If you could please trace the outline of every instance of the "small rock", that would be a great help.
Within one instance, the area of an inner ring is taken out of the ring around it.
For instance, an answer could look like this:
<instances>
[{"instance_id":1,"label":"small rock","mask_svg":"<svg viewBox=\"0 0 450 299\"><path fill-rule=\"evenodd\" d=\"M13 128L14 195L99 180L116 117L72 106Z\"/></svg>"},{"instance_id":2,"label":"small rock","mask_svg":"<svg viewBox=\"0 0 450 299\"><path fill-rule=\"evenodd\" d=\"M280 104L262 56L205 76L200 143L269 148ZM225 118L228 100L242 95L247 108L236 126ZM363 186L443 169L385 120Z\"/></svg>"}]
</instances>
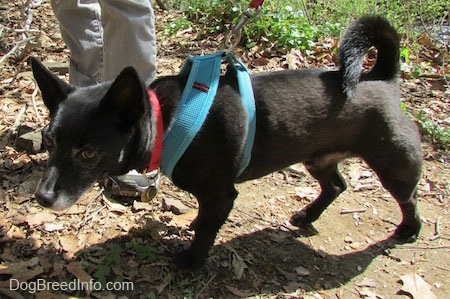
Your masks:
<instances>
[{"instance_id":1,"label":"small rock","mask_svg":"<svg viewBox=\"0 0 450 299\"><path fill-rule=\"evenodd\" d=\"M418 87L416 83L409 81L405 81L407 82L404 82L403 86L409 90L410 91L414 91L418 89Z\"/></svg>"},{"instance_id":2,"label":"small rock","mask_svg":"<svg viewBox=\"0 0 450 299\"><path fill-rule=\"evenodd\" d=\"M18 136L16 140L16 146L19 150L23 150L27 152L27 153L34 154L38 153L42 148L42 135L41 130L35 130L37 131L28 132Z\"/></svg>"},{"instance_id":3,"label":"small rock","mask_svg":"<svg viewBox=\"0 0 450 299\"><path fill-rule=\"evenodd\" d=\"M352 243L353 241L352 237L348 235L344 238L344 242L347 243Z\"/></svg>"},{"instance_id":4,"label":"small rock","mask_svg":"<svg viewBox=\"0 0 450 299\"><path fill-rule=\"evenodd\" d=\"M33 179L26 181L19 185L18 189L18 193L24 195L29 195L33 194L36 190L36 188L40 179L41 178L37 179L33 178Z\"/></svg>"},{"instance_id":5,"label":"small rock","mask_svg":"<svg viewBox=\"0 0 450 299\"><path fill-rule=\"evenodd\" d=\"M55 62L51 61L53 62L45 62L45 66L49 69L54 72L56 72L60 75L65 75L69 73L69 63Z\"/></svg>"},{"instance_id":6,"label":"small rock","mask_svg":"<svg viewBox=\"0 0 450 299\"><path fill-rule=\"evenodd\" d=\"M153 211L153 207L147 203L145 202L134 201L133 204L133 209L137 211L142 211L140 210L149 211Z\"/></svg>"},{"instance_id":7,"label":"small rock","mask_svg":"<svg viewBox=\"0 0 450 299\"><path fill-rule=\"evenodd\" d=\"M301 266L299 266L295 268L295 272L300 276L305 277L303 276L308 276L310 275L310 271L307 269Z\"/></svg>"},{"instance_id":8,"label":"small rock","mask_svg":"<svg viewBox=\"0 0 450 299\"><path fill-rule=\"evenodd\" d=\"M162 206L164 210L173 212L176 215L184 214L189 212L190 208L185 205L180 201L172 198L166 197L168 198L163 198L162 202Z\"/></svg>"}]
</instances>

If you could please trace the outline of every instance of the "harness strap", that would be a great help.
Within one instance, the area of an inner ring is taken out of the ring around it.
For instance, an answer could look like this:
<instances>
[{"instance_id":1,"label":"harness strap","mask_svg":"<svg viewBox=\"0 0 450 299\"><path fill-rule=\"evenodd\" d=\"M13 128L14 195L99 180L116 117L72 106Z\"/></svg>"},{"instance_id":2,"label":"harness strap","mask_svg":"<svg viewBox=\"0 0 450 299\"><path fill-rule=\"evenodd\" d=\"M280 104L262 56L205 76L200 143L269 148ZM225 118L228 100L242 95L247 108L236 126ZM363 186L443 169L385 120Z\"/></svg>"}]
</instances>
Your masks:
<instances>
[{"instance_id":1,"label":"harness strap","mask_svg":"<svg viewBox=\"0 0 450 299\"><path fill-rule=\"evenodd\" d=\"M219 52L209 55L190 57L184 65L179 75L189 75L186 86L183 92L180 105L164 137L161 161L161 170L170 180L172 177L173 169L192 141L200 129L204 122L214 99L219 82L223 52Z\"/></svg>"},{"instance_id":2,"label":"harness strap","mask_svg":"<svg viewBox=\"0 0 450 299\"><path fill-rule=\"evenodd\" d=\"M240 95L243 105L247 113L247 133L244 141L244 145L242 153L241 164L239 172L239 176L243 172L248 165L251 159L251 154L254 142L256 130L256 113L255 100L251 81L250 74L248 70L241 60L237 59L232 53L228 53L226 58L228 62L232 65L236 73Z\"/></svg>"}]
</instances>

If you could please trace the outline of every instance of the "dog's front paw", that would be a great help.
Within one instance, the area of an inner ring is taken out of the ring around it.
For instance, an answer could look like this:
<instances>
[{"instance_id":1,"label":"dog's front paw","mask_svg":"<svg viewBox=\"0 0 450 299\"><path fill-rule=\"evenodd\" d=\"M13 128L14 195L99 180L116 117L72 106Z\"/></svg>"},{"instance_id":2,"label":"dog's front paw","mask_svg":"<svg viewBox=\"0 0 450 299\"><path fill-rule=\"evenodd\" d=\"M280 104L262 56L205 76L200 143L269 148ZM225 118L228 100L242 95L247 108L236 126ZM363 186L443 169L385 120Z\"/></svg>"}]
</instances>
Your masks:
<instances>
[{"instance_id":1,"label":"dog's front paw","mask_svg":"<svg viewBox=\"0 0 450 299\"><path fill-rule=\"evenodd\" d=\"M188 249L182 251L175 256L175 264L179 269L194 270L195 270L201 267L205 263L206 257L199 257L191 252L192 251Z\"/></svg>"},{"instance_id":2,"label":"dog's front paw","mask_svg":"<svg viewBox=\"0 0 450 299\"><path fill-rule=\"evenodd\" d=\"M302 231L302 235L309 236L315 235L319 234L319 231L313 226L312 222L305 211L302 210L291 217L290 222L293 225L297 227Z\"/></svg>"},{"instance_id":3,"label":"dog's front paw","mask_svg":"<svg viewBox=\"0 0 450 299\"><path fill-rule=\"evenodd\" d=\"M420 229L421 229L421 223L420 219L418 219L412 223L406 223L404 222L400 223L394 233L394 238L402 242L411 243L416 241L418 237Z\"/></svg>"},{"instance_id":4,"label":"dog's front paw","mask_svg":"<svg viewBox=\"0 0 450 299\"><path fill-rule=\"evenodd\" d=\"M308 228L310 225L311 227L311 222L306 212L307 211L302 210L298 212L291 217L290 222L293 225L300 228Z\"/></svg>"}]
</instances>

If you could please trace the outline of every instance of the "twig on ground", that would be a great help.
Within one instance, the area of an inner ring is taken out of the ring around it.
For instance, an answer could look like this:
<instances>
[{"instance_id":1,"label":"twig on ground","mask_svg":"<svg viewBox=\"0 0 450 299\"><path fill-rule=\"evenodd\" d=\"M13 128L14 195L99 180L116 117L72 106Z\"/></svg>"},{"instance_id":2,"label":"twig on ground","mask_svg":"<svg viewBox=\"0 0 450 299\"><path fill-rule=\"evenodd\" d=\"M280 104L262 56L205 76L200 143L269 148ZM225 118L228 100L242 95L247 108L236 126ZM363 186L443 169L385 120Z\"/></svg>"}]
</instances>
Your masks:
<instances>
[{"instance_id":1,"label":"twig on ground","mask_svg":"<svg viewBox=\"0 0 450 299\"><path fill-rule=\"evenodd\" d=\"M99 192L88 205L85 212L84 213L83 219L74 226L76 229L80 229L83 226L89 221L93 219L99 212L106 208L106 204L102 204L102 206L96 210L92 212L90 210L91 205L100 197L103 195L104 189L102 188Z\"/></svg>"},{"instance_id":2,"label":"twig on ground","mask_svg":"<svg viewBox=\"0 0 450 299\"><path fill-rule=\"evenodd\" d=\"M342 209L340 212L340 214L345 214L358 213L362 213L367 211L366 209L362 208L360 209Z\"/></svg>"},{"instance_id":3,"label":"twig on ground","mask_svg":"<svg viewBox=\"0 0 450 299\"><path fill-rule=\"evenodd\" d=\"M27 105L24 105L19 112L14 123L3 138L3 140L0 144L0 148L4 148L7 145L12 134L19 126L22 121L23 118L27 107Z\"/></svg>"},{"instance_id":4,"label":"twig on ground","mask_svg":"<svg viewBox=\"0 0 450 299\"><path fill-rule=\"evenodd\" d=\"M440 217L436 220L435 225L435 235L440 235L440 227L439 229L440 223Z\"/></svg>"},{"instance_id":5,"label":"twig on ground","mask_svg":"<svg viewBox=\"0 0 450 299\"><path fill-rule=\"evenodd\" d=\"M199 298L200 296L204 291L211 283L217 275L215 272L208 280L205 284L195 296L195 298Z\"/></svg>"},{"instance_id":6,"label":"twig on ground","mask_svg":"<svg viewBox=\"0 0 450 299\"><path fill-rule=\"evenodd\" d=\"M32 8L36 6L36 1L32 0L28 0L25 4L23 10L23 14L25 17L24 24L23 29L24 27L24 30L22 34L22 40L24 40L30 38L30 36L28 35L32 21L33 21L33 13ZM31 43L27 42L24 49L20 52L18 56L19 60L23 60L31 48ZM35 37L34 35L32 40L36 39L36 35Z\"/></svg>"},{"instance_id":7,"label":"twig on ground","mask_svg":"<svg viewBox=\"0 0 450 299\"><path fill-rule=\"evenodd\" d=\"M33 37L25 38L15 44L13 48L0 59L0 66L11 56L17 51L22 44L27 43L37 38L35 36L31 36Z\"/></svg>"},{"instance_id":8,"label":"twig on ground","mask_svg":"<svg viewBox=\"0 0 450 299\"><path fill-rule=\"evenodd\" d=\"M175 195L174 193L166 190L161 190L163 194L165 194L178 200L187 206L191 208L197 209L198 207L198 206L180 196Z\"/></svg>"},{"instance_id":9,"label":"twig on ground","mask_svg":"<svg viewBox=\"0 0 450 299\"><path fill-rule=\"evenodd\" d=\"M432 250L439 249L450 249L450 245L429 246L424 246L407 244L399 244L395 246L397 247L395 248L402 249L428 249Z\"/></svg>"},{"instance_id":10,"label":"twig on ground","mask_svg":"<svg viewBox=\"0 0 450 299\"><path fill-rule=\"evenodd\" d=\"M36 87L31 95L33 108L34 110L39 123L43 122L42 121L37 108L36 101L36 96L38 91L38 87L37 89ZM36 85L37 87L37 84Z\"/></svg>"},{"instance_id":11,"label":"twig on ground","mask_svg":"<svg viewBox=\"0 0 450 299\"><path fill-rule=\"evenodd\" d=\"M41 30L35 29L15 29L14 32L17 33L41 33Z\"/></svg>"},{"instance_id":12,"label":"twig on ground","mask_svg":"<svg viewBox=\"0 0 450 299\"><path fill-rule=\"evenodd\" d=\"M430 241L433 241L438 239L441 238L440 229L440 216L436 221L434 226L435 230L434 234L430 239Z\"/></svg>"}]
</instances>

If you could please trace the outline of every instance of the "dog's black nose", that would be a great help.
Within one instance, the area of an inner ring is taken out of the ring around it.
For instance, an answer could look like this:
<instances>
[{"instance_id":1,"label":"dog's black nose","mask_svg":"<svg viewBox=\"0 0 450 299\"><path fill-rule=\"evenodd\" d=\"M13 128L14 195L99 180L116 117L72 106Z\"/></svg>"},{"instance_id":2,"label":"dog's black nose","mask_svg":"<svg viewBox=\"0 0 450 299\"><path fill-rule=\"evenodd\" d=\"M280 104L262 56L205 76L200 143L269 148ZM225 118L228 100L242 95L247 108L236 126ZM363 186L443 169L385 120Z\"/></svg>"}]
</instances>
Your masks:
<instances>
[{"instance_id":1,"label":"dog's black nose","mask_svg":"<svg viewBox=\"0 0 450 299\"><path fill-rule=\"evenodd\" d=\"M53 191L43 190L37 190L35 194L36 197L39 204L45 207L51 207L56 201L57 197L56 197L54 192Z\"/></svg>"}]
</instances>

